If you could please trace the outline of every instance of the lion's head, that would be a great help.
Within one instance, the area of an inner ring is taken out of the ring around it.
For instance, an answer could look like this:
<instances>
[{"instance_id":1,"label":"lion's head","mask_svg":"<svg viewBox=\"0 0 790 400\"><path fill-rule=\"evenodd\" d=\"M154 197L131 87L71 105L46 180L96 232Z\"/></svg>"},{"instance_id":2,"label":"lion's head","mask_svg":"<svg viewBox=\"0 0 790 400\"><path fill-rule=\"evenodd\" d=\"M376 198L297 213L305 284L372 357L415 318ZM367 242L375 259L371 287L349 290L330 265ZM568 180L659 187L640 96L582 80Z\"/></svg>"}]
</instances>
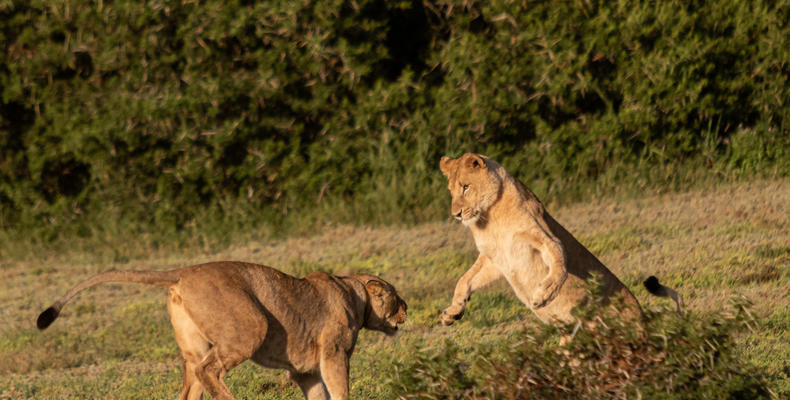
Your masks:
<instances>
[{"instance_id":1,"label":"lion's head","mask_svg":"<svg viewBox=\"0 0 790 400\"><path fill-rule=\"evenodd\" d=\"M400 297L393 286L380 278L371 275L363 274L359 274L354 277L364 283L367 294L369 299L365 317L364 327L368 329L380 331L388 335L394 335L398 330L398 325L405 322L407 315L407 305Z\"/></svg>"},{"instance_id":2,"label":"lion's head","mask_svg":"<svg viewBox=\"0 0 790 400\"><path fill-rule=\"evenodd\" d=\"M502 188L502 178L493 171L493 162L486 157L471 153L467 153L456 159L444 156L440 161L440 168L449 181L448 188L452 196L451 214L467 226L475 224L486 214L488 210L497 200L501 194Z\"/></svg>"}]
</instances>

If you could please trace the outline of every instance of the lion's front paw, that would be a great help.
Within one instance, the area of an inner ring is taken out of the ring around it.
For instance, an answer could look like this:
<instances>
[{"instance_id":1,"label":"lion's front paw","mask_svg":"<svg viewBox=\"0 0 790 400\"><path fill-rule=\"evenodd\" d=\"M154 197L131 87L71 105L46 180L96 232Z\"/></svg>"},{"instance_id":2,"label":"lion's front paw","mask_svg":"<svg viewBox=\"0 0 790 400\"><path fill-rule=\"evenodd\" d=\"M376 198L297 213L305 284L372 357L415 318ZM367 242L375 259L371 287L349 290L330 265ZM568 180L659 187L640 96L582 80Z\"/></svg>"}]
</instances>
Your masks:
<instances>
[{"instance_id":1,"label":"lion's front paw","mask_svg":"<svg viewBox=\"0 0 790 400\"><path fill-rule=\"evenodd\" d=\"M456 321L462 318L464 311L463 307L450 306L441 313L440 319L441 323L446 326L452 325Z\"/></svg>"},{"instance_id":2,"label":"lion's front paw","mask_svg":"<svg viewBox=\"0 0 790 400\"><path fill-rule=\"evenodd\" d=\"M540 308L545 306L554 299L560 286L555 282L557 281L551 282L544 281L540 288L534 293L532 300L532 308Z\"/></svg>"}]
</instances>

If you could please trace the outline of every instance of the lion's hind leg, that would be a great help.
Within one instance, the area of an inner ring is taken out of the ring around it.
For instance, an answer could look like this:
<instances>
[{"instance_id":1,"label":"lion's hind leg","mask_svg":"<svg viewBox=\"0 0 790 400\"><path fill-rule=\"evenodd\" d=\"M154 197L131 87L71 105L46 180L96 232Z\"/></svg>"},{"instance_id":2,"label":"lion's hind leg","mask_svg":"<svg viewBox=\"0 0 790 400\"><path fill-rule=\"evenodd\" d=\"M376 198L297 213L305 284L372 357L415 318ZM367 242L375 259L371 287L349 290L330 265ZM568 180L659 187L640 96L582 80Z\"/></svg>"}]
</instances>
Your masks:
<instances>
[{"instance_id":1,"label":"lion's hind leg","mask_svg":"<svg viewBox=\"0 0 790 400\"><path fill-rule=\"evenodd\" d=\"M250 358L260 346L265 338L269 326L260 302L245 290L231 286L232 281L221 275L216 280L209 282L202 280L182 280L181 286L183 301L183 308L202 336L210 343L210 347L195 367L195 376L209 394L215 399L233 399L232 395L223 381L224 376L237 365Z\"/></svg>"},{"instance_id":2,"label":"lion's hind leg","mask_svg":"<svg viewBox=\"0 0 790 400\"><path fill-rule=\"evenodd\" d=\"M232 400L234 398L222 379L229 370L235 365L229 366L225 366L220 357L217 347L213 347L206 356L196 368L196 375L198 380L202 383L213 399L222 400Z\"/></svg>"},{"instance_id":3,"label":"lion's hind leg","mask_svg":"<svg viewBox=\"0 0 790 400\"><path fill-rule=\"evenodd\" d=\"M195 374L198 380L214 399L221 400L228 400L234 398L225 384L223 380L226 374L233 368L251 357L255 350L260 345L260 341L253 341L251 336L237 336L232 339L239 339L236 341L224 341L218 342L212 346L201 362L195 367ZM265 329L266 323L264 318L259 326Z\"/></svg>"},{"instance_id":4,"label":"lion's hind leg","mask_svg":"<svg viewBox=\"0 0 790 400\"><path fill-rule=\"evenodd\" d=\"M195 371L197 367L197 363L188 362L184 359L183 366L184 373L183 382L183 388L178 400L200 400L204 391L203 385L201 384L196 375Z\"/></svg>"},{"instance_id":5,"label":"lion's hind leg","mask_svg":"<svg viewBox=\"0 0 790 400\"><path fill-rule=\"evenodd\" d=\"M204 388L196 375L196 369L199 363L205 358L211 347L209 342L201 332L195 323L189 316L184 308L181 296L177 287L173 287L169 290L167 306L176 341L180 349L183 360L183 386L179 400L198 400L202 398Z\"/></svg>"}]
</instances>

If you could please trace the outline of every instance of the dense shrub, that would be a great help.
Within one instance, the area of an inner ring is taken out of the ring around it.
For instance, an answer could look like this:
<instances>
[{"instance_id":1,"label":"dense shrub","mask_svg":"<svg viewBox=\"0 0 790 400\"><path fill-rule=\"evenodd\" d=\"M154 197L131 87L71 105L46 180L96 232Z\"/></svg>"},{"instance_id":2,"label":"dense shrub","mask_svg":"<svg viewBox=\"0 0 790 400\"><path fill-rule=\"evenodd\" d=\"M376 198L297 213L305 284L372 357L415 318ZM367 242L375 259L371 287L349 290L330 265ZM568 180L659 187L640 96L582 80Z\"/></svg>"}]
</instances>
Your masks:
<instances>
[{"instance_id":1,"label":"dense shrub","mask_svg":"<svg viewBox=\"0 0 790 400\"><path fill-rule=\"evenodd\" d=\"M440 345L417 347L408 359L394 360L394 373L389 382L390 390L402 399L632 399L754 399L775 397L761 373L738 357L735 347L735 336L755 323L749 311L749 305L742 297L730 300L729 308L710 314L694 314L683 317L669 310L647 312L644 328L619 318L615 306L601 310L596 304L584 310L586 320L596 322L595 330L586 329L584 324L555 327L526 328L511 339L472 345L470 349L447 340ZM558 344L560 334L574 338L564 345Z\"/></svg>"},{"instance_id":2,"label":"dense shrub","mask_svg":"<svg viewBox=\"0 0 790 400\"><path fill-rule=\"evenodd\" d=\"M182 2L10 0L0 3L0 108L0 229L37 228L31 234L47 239L67 227L111 220L129 221L167 231L188 228L207 215L227 226L279 221L296 210L314 210L314 218L360 222L416 221L443 216L445 201L435 193L444 185L436 166L439 156L477 150L494 157L543 194L575 193L598 182L616 183L649 178L654 170L670 171L657 180L671 179L674 170L706 168L727 175L786 174L790 168L790 42L790 1L617 1L613 2L487 1L202 1Z\"/></svg>"}]
</instances>

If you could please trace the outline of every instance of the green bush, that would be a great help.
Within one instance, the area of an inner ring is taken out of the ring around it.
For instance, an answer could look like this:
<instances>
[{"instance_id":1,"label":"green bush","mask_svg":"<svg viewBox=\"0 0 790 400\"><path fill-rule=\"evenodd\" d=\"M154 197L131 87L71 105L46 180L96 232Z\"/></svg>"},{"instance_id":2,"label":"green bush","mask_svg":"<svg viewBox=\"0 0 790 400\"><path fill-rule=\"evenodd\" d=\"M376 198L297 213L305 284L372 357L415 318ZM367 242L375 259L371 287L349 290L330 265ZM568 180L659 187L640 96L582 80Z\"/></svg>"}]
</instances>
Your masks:
<instances>
[{"instance_id":1,"label":"green bush","mask_svg":"<svg viewBox=\"0 0 790 400\"><path fill-rule=\"evenodd\" d=\"M643 328L619 317L616 307L602 308L594 302L582 312L586 321L593 321L596 326L592 331L583 324L572 324L560 327L525 328L511 339L477 344L468 349L447 340L439 346L419 347L409 352L410 358L394 360L393 375L388 384L391 392L400 394L399 399L598 399L623 398L658 399L743 399L776 398L764 376L737 356L734 337L755 323L745 298L733 298L727 309L709 314L694 314L681 316L670 310L647 312ZM561 346L557 339L562 335L573 339Z\"/></svg>"},{"instance_id":2,"label":"green bush","mask_svg":"<svg viewBox=\"0 0 790 400\"><path fill-rule=\"evenodd\" d=\"M189 232L208 226L221 230L266 224L285 229L295 213L316 221L381 223L422 221L444 215L446 199L436 195L445 184L436 167L440 155L476 151L494 157L543 195L575 197L600 184L611 188L630 180L658 186L695 178L679 171L703 170L727 176L786 175L790 168L790 62L790 3L786 1L619 1L611 2L413 1L203 1L183 2L6 0L0 3L0 152L0 227L48 243L59 236L92 236L103 230Z\"/></svg>"}]
</instances>

